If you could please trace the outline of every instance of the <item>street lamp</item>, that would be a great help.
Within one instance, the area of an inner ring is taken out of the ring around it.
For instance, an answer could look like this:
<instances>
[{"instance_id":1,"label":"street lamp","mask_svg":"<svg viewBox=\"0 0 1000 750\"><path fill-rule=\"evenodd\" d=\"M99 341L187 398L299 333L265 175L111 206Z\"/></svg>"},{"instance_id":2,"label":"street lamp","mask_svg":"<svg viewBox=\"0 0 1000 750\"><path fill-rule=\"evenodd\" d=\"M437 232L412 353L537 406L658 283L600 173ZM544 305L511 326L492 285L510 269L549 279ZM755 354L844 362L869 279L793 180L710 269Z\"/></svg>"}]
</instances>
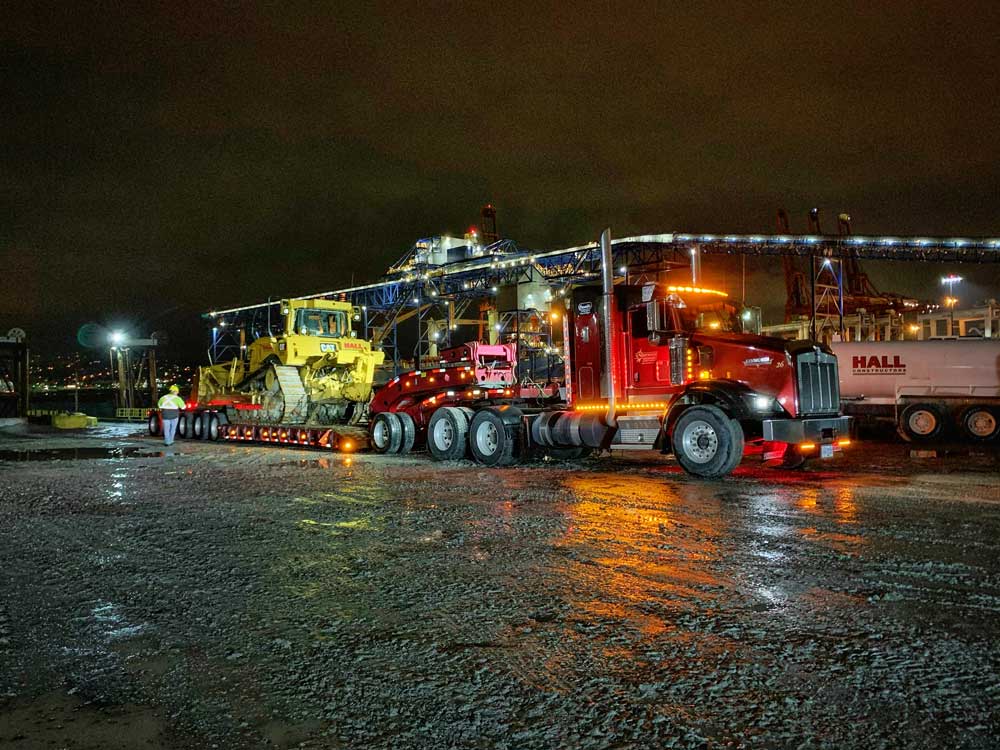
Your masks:
<instances>
[{"instance_id":1,"label":"street lamp","mask_svg":"<svg viewBox=\"0 0 1000 750\"><path fill-rule=\"evenodd\" d=\"M954 328L954 308L958 301L953 295L954 289L954 285L962 281L962 277L955 274L950 274L941 278L941 284L948 286L949 292L949 296L945 298L944 302L945 306L950 308L950 312L949 335L955 335Z\"/></svg>"},{"instance_id":2,"label":"street lamp","mask_svg":"<svg viewBox=\"0 0 1000 750\"><path fill-rule=\"evenodd\" d=\"M112 347L117 347L124 343L126 339L126 336L124 332L119 330L114 330L109 335L109 341Z\"/></svg>"}]
</instances>

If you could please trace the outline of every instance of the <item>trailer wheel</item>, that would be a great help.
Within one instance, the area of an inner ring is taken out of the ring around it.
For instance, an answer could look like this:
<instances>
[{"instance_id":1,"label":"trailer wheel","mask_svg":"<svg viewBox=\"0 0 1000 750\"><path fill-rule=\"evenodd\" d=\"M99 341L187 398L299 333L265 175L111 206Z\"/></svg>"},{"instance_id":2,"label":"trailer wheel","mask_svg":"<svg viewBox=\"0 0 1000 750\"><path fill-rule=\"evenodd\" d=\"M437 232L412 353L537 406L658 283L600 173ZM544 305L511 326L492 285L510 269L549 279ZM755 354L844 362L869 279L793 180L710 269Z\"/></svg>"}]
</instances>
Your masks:
<instances>
[{"instance_id":1,"label":"trailer wheel","mask_svg":"<svg viewBox=\"0 0 1000 750\"><path fill-rule=\"evenodd\" d=\"M182 412L180 415L176 430L176 435L182 439L188 439L192 433L190 414Z\"/></svg>"},{"instance_id":2,"label":"trailer wheel","mask_svg":"<svg viewBox=\"0 0 1000 750\"><path fill-rule=\"evenodd\" d=\"M691 406L681 414L674 426L671 438L672 447L679 464L687 473L700 478L720 478L731 471L742 456L742 430L738 422L732 419L718 407L711 405Z\"/></svg>"},{"instance_id":3,"label":"trailer wheel","mask_svg":"<svg viewBox=\"0 0 1000 750\"><path fill-rule=\"evenodd\" d=\"M151 436L155 437L161 435L162 429L158 412L150 412L148 419L148 431Z\"/></svg>"},{"instance_id":4,"label":"trailer wheel","mask_svg":"<svg viewBox=\"0 0 1000 750\"><path fill-rule=\"evenodd\" d=\"M391 412L381 412L374 417L371 426L371 443L376 452L386 454L398 452L402 441L402 426L397 415Z\"/></svg>"},{"instance_id":5,"label":"trailer wheel","mask_svg":"<svg viewBox=\"0 0 1000 750\"><path fill-rule=\"evenodd\" d=\"M216 441L219 439L220 429L220 421L217 414L212 413L208 415L208 420L206 426L204 427L205 431L203 438L210 441Z\"/></svg>"},{"instance_id":6,"label":"trailer wheel","mask_svg":"<svg viewBox=\"0 0 1000 750\"><path fill-rule=\"evenodd\" d=\"M400 422L401 436L400 446L398 452L401 454L407 454L411 452L414 446L416 434L416 428L413 418L407 413L398 411L395 415Z\"/></svg>"},{"instance_id":7,"label":"trailer wheel","mask_svg":"<svg viewBox=\"0 0 1000 750\"><path fill-rule=\"evenodd\" d=\"M463 408L455 407L442 407L433 414L428 424L427 437L428 449L434 459L441 461L450 460L459 460L465 458L468 448L469 417Z\"/></svg>"},{"instance_id":8,"label":"trailer wheel","mask_svg":"<svg viewBox=\"0 0 1000 750\"><path fill-rule=\"evenodd\" d=\"M211 416L211 412L201 412L194 416L194 433L197 439L205 441L210 440L209 429Z\"/></svg>"},{"instance_id":9,"label":"trailer wheel","mask_svg":"<svg viewBox=\"0 0 1000 750\"><path fill-rule=\"evenodd\" d=\"M472 421L469 430L469 442L471 451L477 462L489 466L508 466L514 464L519 458L516 442L516 437L508 436L506 426L502 417L494 409L485 409L478 412Z\"/></svg>"},{"instance_id":10,"label":"trailer wheel","mask_svg":"<svg viewBox=\"0 0 1000 750\"><path fill-rule=\"evenodd\" d=\"M941 411L935 406L931 404L913 403L904 408L899 417L899 432L906 441L926 441L934 439L941 433L944 421Z\"/></svg>"},{"instance_id":11,"label":"trailer wheel","mask_svg":"<svg viewBox=\"0 0 1000 750\"><path fill-rule=\"evenodd\" d=\"M995 439L1000 433L1000 419L997 411L987 406L976 405L967 409L963 414L960 421L965 437L977 442L985 442Z\"/></svg>"}]
</instances>

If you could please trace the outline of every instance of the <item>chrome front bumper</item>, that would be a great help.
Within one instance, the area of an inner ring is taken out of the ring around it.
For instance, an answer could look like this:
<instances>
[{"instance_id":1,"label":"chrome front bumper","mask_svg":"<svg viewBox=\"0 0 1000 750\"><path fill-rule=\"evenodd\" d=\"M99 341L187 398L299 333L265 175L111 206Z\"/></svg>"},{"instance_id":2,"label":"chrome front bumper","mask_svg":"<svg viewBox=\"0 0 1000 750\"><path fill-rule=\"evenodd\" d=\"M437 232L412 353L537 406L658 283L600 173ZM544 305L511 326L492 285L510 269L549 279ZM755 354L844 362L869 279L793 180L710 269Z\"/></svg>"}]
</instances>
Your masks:
<instances>
[{"instance_id":1,"label":"chrome front bumper","mask_svg":"<svg viewBox=\"0 0 1000 750\"><path fill-rule=\"evenodd\" d=\"M818 443L831 442L839 437L849 436L852 418L847 416L807 418L799 419L778 419L762 420L762 437L766 441L789 443L799 443L809 441Z\"/></svg>"}]
</instances>

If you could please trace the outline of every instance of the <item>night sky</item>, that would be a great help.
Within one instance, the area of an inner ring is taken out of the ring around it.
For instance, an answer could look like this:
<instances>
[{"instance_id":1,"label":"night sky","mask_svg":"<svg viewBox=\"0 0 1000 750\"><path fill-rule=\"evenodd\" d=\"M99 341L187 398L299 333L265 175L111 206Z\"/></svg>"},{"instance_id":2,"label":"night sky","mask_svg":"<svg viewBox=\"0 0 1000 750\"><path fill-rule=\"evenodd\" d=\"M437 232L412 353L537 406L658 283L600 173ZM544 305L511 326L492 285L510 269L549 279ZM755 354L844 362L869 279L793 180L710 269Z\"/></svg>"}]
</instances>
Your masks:
<instances>
[{"instance_id":1,"label":"night sky","mask_svg":"<svg viewBox=\"0 0 1000 750\"><path fill-rule=\"evenodd\" d=\"M465 230L488 200L498 207L501 233L528 248L555 248L593 239L606 224L618 235L659 231L771 232L777 207L786 207L800 233L811 205L822 206L829 232L839 211L850 211L857 233L1000 235L1000 4L993 2L866 2L827 3L683 3L271 3L162 3L140 11L112 3L9 3L0 14L0 329L20 324L40 347L70 348L82 323L125 324L141 334L164 329L190 352L203 336L197 312L375 279L420 236ZM975 278L985 295L1000 296L1000 273L984 268L872 266L876 284L912 294L938 294L936 276L954 270ZM758 287L773 295L781 282ZM759 282L767 271L754 263Z\"/></svg>"}]
</instances>

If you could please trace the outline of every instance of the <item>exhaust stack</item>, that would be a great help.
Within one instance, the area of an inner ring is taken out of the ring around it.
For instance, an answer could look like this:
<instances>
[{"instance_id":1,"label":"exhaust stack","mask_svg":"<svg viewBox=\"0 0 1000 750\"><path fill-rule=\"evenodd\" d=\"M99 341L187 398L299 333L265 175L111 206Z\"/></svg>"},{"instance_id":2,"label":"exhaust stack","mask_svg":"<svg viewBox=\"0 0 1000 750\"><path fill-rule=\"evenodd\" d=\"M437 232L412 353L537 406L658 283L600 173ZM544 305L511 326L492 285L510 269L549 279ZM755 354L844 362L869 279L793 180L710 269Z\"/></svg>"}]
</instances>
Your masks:
<instances>
[{"instance_id":1,"label":"exhaust stack","mask_svg":"<svg viewBox=\"0 0 1000 750\"><path fill-rule=\"evenodd\" d=\"M614 349L612 344L613 330L612 319L613 289L613 279L614 267L611 246L610 227L601 233L600 244L602 263L602 286L603 298L604 356L607 375L608 401L607 424L612 427L616 425L616 394L617 386L613 356Z\"/></svg>"}]
</instances>

